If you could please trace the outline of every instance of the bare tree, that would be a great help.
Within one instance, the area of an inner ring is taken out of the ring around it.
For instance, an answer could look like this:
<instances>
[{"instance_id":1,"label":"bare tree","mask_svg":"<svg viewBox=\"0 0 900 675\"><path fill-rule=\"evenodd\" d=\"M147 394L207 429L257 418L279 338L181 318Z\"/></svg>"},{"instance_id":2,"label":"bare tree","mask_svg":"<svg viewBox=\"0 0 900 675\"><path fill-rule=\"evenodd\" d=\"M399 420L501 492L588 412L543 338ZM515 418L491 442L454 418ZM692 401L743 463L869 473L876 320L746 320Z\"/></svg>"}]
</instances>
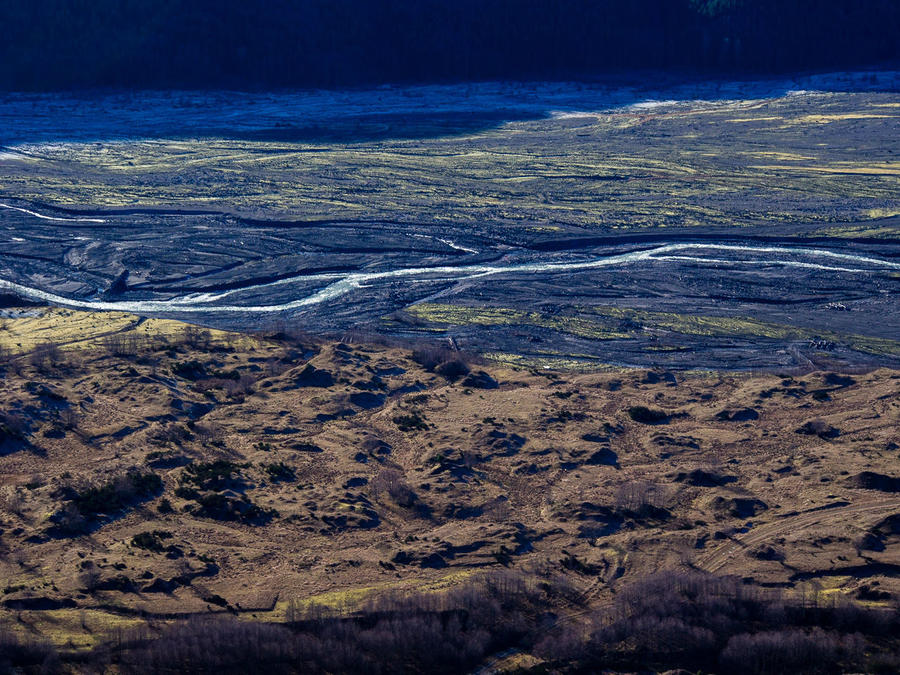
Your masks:
<instances>
[{"instance_id":1,"label":"bare tree","mask_svg":"<svg viewBox=\"0 0 900 675\"><path fill-rule=\"evenodd\" d=\"M29 357L30 364L36 369L41 372L46 372L60 364L62 360L62 355L58 345L52 342L43 342L34 347Z\"/></svg>"}]
</instances>

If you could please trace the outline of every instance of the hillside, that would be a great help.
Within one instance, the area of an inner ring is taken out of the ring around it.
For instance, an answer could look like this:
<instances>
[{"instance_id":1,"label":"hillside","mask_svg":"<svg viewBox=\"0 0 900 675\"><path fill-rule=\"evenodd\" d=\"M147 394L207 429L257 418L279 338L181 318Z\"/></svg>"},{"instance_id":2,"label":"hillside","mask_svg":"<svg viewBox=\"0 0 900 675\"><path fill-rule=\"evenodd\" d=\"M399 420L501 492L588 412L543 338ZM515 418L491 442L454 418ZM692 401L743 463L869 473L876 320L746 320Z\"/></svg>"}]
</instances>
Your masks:
<instances>
[{"instance_id":1,"label":"hillside","mask_svg":"<svg viewBox=\"0 0 900 675\"><path fill-rule=\"evenodd\" d=\"M900 9L892 0L677 0L570 0L564 4L547 0L420 0L412 3L393 0L314 0L267 2L264 7L235 0L162 0L151 3L135 0L9 0L0 6L0 24L9 27L0 46L0 88L18 90L111 87L123 88L333 86L419 81L575 78L631 69L657 69L669 72L784 72L792 70L860 67L897 59Z\"/></svg>"},{"instance_id":2,"label":"hillside","mask_svg":"<svg viewBox=\"0 0 900 675\"><path fill-rule=\"evenodd\" d=\"M115 660L124 636L155 636L191 617L217 615L275 624L325 616L355 616L399 595L446 597L499 570L522 575L555 618L550 626L588 625L655 573L742 578L745 593L781 590L785 602L867 606L886 616L898 597L900 490L896 469L900 442L900 375L893 371L744 375L627 370L599 374L511 369L440 349L328 342L282 332L244 336L105 314L31 308L5 318L6 359L1 454L2 630L23 640L49 640L70 660L90 649ZM554 662L548 646L532 645L505 653L517 667ZM17 323L25 320L44 340L27 353L16 350ZM70 325L94 328L83 340L72 340ZM891 648L878 636L872 656ZM516 610L539 622L532 605Z\"/></svg>"}]
</instances>

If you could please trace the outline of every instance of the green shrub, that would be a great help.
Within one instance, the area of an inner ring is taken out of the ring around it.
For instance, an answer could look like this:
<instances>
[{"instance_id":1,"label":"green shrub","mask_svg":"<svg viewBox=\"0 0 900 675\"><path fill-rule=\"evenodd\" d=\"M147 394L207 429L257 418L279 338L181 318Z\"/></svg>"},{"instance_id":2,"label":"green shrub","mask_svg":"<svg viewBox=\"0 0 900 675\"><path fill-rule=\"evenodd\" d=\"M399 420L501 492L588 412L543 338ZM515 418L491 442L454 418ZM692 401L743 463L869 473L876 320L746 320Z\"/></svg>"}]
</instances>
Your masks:
<instances>
[{"instance_id":1,"label":"green shrub","mask_svg":"<svg viewBox=\"0 0 900 675\"><path fill-rule=\"evenodd\" d=\"M282 462L277 463L263 464L262 467L271 482L287 482L295 480L296 476L295 470Z\"/></svg>"}]
</instances>

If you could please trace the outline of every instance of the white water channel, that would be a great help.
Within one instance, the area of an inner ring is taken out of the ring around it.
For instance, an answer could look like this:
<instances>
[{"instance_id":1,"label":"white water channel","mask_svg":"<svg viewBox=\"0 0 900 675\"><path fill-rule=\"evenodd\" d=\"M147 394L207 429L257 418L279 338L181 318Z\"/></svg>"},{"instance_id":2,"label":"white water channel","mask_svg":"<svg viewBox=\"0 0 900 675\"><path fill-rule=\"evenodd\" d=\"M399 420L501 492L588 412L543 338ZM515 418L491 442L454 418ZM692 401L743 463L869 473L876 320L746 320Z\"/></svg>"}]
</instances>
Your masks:
<instances>
[{"instance_id":1,"label":"white water channel","mask_svg":"<svg viewBox=\"0 0 900 675\"><path fill-rule=\"evenodd\" d=\"M670 262L685 261L724 266L747 267L779 266L812 269L829 272L867 274L879 271L900 270L900 263L864 256L809 248L705 243L672 243L634 252L563 262L538 262L403 268L389 271L303 275L216 293L194 293L163 300L112 301L70 298L8 280L0 279L0 288L26 298L56 305L76 308L137 313L275 313L317 305L350 293L373 282L406 278L433 281L458 281L500 274L553 274L628 265L643 262ZM262 291L301 282L306 284L320 282L327 284L314 293L280 304L260 305L216 304L229 297L237 294ZM99 219L51 217L23 208L0 203L0 207L16 210L41 219L104 222ZM702 254L708 251L756 255L753 259L717 258ZM454 249L474 251L447 241ZM779 256L803 257L807 260L787 259ZM688 252L694 255L678 255Z\"/></svg>"},{"instance_id":2,"label":"white water channel","mask_svg":"<svg viewBox=\"0 0 900 675\"><path fill-rule=\"evenodd\" d=\"M0 202L0 208L3 208L24 213L43 220L63 222L81 222L102 223L106 223L106 220L97 218L79 217L59 217L49 216L27 209Z\"/></svg>"},{"instance_id":3,"label":"white water channel","mask_svg":"<svg viewBox=\"0 0 900 675\"><path fill-rule=\"evenodd\" d=\"M191 294L164 300L111 301L69 298L14 282L0 279L0 288L30 299L67 307L139 313L272 313L309 307L343 296L372 282L405 278L435 281L457 281L501 274L552 274L627 265L642 262L688 261L725 266L780 266L813 269L830 272L868 274L879 271L900 270L900 263L869 257L825 250L785 247L697 243L663 244L650 249L578 261L556 262L533 262L503 265L491 264L405 268L378 272L337 274L301 275L267 283L215 293ZM261 305L216 304L230 296L303 282L318 282L331 282L314 293L281 304ZM702 251L713 251L755 255L753 259L729 259L704 256ZM794 260L776 257L785 255L802 256L808 260ZM688 251L695 255L677 255Z\"/></svg>"}]
</instances>

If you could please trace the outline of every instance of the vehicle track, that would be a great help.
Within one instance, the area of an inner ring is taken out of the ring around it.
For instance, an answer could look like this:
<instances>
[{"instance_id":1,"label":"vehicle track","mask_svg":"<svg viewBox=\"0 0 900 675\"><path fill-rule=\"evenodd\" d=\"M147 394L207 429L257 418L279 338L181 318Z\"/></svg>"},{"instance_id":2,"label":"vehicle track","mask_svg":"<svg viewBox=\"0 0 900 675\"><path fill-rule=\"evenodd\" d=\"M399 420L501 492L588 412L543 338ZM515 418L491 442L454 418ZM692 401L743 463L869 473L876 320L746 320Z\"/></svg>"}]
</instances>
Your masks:
<instances>
[{"instance_id":1,"label":"vehicle track","mask_svg":"<svg viewBox=\"0 0 900 675\"><path fill-rule=\"evenodd\" d=\"M699 557L694 564L697 568L711 573L719 570L731 561L735 556L753 546L789 533L795 533L809 527L835 519L845 519L850 516L886 516L900 509L900 498L880 498L834 508L819 509L804 512L753 528L749 533L732 539L713 550Z\"/></svg>"}]
</instances>

